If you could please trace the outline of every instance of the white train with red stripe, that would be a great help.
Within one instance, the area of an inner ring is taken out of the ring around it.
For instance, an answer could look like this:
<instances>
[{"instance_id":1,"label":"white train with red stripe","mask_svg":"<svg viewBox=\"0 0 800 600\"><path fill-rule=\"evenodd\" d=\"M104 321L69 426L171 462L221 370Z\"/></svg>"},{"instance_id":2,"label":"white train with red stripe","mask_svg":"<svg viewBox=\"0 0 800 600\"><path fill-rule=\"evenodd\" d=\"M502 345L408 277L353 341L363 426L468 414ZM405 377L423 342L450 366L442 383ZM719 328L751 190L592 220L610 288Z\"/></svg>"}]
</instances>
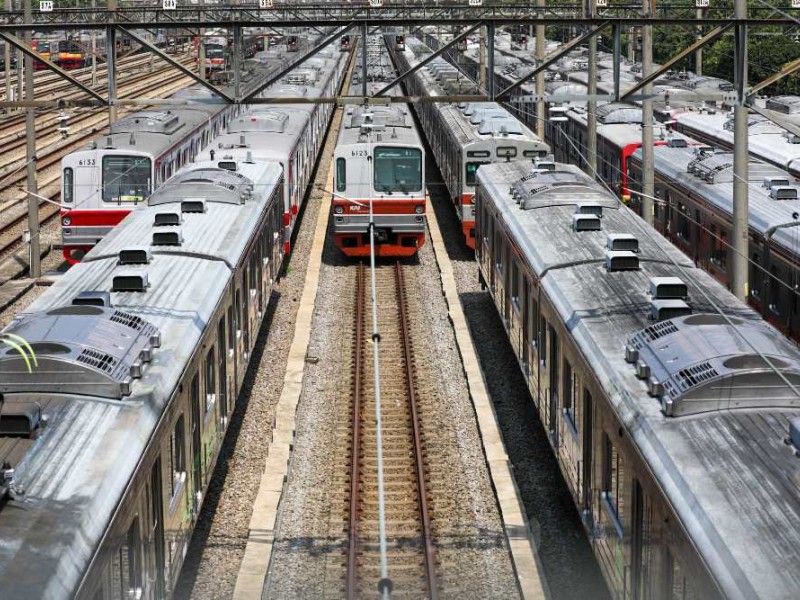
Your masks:
<instances>
[{"instance_id":1,"label":"white train with red stripe","mask_svg":"<svg viewBox=\"0 0 800 600\"><path fill-rule=\"evenodd\" d=\"M366 257L370 255L370 210L373 216L376 256L387 257L413 256L424 243L426 193L424 171L424 149L421 137L407 105L393 104L349 107L343 119L334 155L335 163L333 202L333 232L335 245L349 257ZM367 58L367 94L372 95L396 77L384 41L379 35L368 39ZM351 83L350 96L362 93L361 72L358 68ZM360 49L356 65L361 66ZM390 95L399 91L397 87L389 91Z\"/></svg>"}]
</instances>

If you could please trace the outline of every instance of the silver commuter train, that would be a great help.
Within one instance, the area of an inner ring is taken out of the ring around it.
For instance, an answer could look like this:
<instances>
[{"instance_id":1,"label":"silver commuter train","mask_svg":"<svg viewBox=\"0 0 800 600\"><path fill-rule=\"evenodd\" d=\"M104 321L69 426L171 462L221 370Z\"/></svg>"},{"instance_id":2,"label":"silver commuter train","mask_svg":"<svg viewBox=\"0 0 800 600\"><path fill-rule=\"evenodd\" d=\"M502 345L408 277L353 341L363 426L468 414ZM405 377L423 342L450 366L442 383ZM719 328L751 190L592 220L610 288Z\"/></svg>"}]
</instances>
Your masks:
<instances>
[{"instance_id":1,"label":"silver commuter train","mask_svg":"<svg viewBox=\"0 0 800 600\"><path fill-rule=\"evenodd\" d=\"M282 169L275 163L240 160L231 164L199 163L174 176L119 226L3 331L4 339L26 340L17 349L0 346L0 393L3 397L1 452L5 465L0 508L0 571L6 596L17 598L164 598L172 594L235 402L282 258L283 202Z\"/></svg>"},{"instance_id":2,"label":"silver commuter train","mask_svg":"<svg viewBox=\"0 0 800 600\"><path fill-rule=\"evenodd\" d=\"M481 275L488 285L566 481L607 580L616 598L791 598L800 590L800 555L794 550L800 539L800 464L796 457L800 443L800 351L575 166L557 165L555 171L536 170L523 163L485 165L478 173L478 257Z\"/></svg>"},{"instance_id":3,"label":"silver commuter train","mask_svg":"<svg viewBox=\"0 0 800 600\"><path fill-rule=\"evenodd\" d=\"M522 160L530 163L549 154L550 148L525 125L496 103L484 103L461 105L424 102L412 104L422 126L426 132L428 141L462 225L462 231L468 246L474 247L474 196L475 174L480 166L491 162ZM434 60L408 78L405 83L409 95L432 96L478 93L476 86L457 68L442 58ZM390 46L393 59L402 72L407 72L433 51L418 39L408 36L403 50Z\"/></svg>"}]
</instances>

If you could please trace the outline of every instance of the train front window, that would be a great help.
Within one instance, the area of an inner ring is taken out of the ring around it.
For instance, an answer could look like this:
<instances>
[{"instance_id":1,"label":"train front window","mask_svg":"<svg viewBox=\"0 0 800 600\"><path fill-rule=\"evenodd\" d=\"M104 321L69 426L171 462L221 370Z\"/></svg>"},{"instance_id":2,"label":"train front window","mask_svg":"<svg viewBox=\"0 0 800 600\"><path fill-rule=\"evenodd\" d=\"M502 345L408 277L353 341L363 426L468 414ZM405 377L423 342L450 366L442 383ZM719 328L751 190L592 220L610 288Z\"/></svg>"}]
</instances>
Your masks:
<instances>
[{"instance_id":1,"label":"train front window","mask_svg":"<svg viewBox=\"0 0 800 600\"><path fill-rule=\"evenodd\" d=\"M102 166L103 202L142 202L149 196L151 187L151 162L149 158L134 156L127 156L112 155L103 157Z\"/></svg>"},{"instance_id":2,"label":"train front window","mask_svg":"<svg viewBox=\"0 0 800 600\"><path fill-rule=\"evenodd\" d=\"M487 161L478 161L474 162L470 162L466 163L466 186L475 186L476 182L476 175L477 171L480 166L486 164L490 163Z\"/></svg>"},{"instance_id":3,"label":"train front window","mask_svg":"<svg viewBox=\"0 0 800 600\"><path fill-rule=\"evenodd\" d=\"M412 148L386 147L376 147L373 152L374 170L374 189L379 192L416 192L422 190L422 153L420 149Z\"/></svg>"}]
</instances>

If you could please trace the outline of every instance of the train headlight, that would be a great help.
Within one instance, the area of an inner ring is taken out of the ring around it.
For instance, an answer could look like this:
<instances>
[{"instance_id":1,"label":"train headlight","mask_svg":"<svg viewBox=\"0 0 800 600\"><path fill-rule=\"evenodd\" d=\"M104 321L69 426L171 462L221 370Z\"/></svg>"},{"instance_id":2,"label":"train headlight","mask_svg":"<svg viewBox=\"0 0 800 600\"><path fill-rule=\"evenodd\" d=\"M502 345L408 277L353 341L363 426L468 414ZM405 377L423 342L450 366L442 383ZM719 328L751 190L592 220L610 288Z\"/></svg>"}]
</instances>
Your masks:
<instances>
[{"instance_id":1,"label":"train headlight","mask_svg":"<svg viewBox=\"0 0 800 600\"><path fill-rule=\"evenodd\" d=\"M69 217L64 217L62 220L62 225L67 227L71 225L71 218Z\"/></svg>"},{"instance_id":2,"label":"train headlight","mask_svg":"<svg viewBox=\"0 0 800 600\"><path fill-rule=\"evenodd\" d=\"M344 207L342 206L338 206L334 207L334 213L339 214L343 214L344 210Z\"/></svg>"},{"instance_id":3,"label":"train headlight","mask_svg":"<svg viewBox=\"0 0 800 600\"><path fill-rule=\"evenodd\" d=\"M470 203L473 204L477 203L476 202L476 196L473 194L470 199Z\"/></svg>"},{"instance_id":4,"label":"train headlight","mask_svg":"<svg viewBox=\"0 0 800 600\"><path fill-rule=\"evenodd\" d=\"M422 205L417 205L415 208L416 215L417 214L422 214L424 211L424 206Z\"/></svg>"}]
</instances>

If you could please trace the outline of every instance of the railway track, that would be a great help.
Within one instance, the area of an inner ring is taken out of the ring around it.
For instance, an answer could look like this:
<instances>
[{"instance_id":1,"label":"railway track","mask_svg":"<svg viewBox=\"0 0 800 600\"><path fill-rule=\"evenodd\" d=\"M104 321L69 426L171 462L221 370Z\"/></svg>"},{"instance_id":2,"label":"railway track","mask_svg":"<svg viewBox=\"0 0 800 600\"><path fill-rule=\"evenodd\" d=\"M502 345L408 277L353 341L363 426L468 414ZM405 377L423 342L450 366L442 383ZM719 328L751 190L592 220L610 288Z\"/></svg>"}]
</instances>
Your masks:
<instances>
[{"instance_id":1,"label":"railway track","mask_svg":"<svg viewBox=\"0 0 800 600\"><path fill-rule=\"evenodd\" d=\"M352 386L352 435L350 463L350 500L347 509L346 597L350 598L371 597L382 585L390 585L393 598L437 598L436 562L428 500L423 436L418 405L413 349L402 265L398 262L392 267L379 267L376 271L376 293L380 334L381 372L380 397L381 401L383 462L386 532L390 582L381 582L379 530L378 445L375 416L376 397L374 379L373 336L368 333L371 329L370 293L364 264L359 264L356 279L356 304Z\"/></svg>"}]
</instances>

